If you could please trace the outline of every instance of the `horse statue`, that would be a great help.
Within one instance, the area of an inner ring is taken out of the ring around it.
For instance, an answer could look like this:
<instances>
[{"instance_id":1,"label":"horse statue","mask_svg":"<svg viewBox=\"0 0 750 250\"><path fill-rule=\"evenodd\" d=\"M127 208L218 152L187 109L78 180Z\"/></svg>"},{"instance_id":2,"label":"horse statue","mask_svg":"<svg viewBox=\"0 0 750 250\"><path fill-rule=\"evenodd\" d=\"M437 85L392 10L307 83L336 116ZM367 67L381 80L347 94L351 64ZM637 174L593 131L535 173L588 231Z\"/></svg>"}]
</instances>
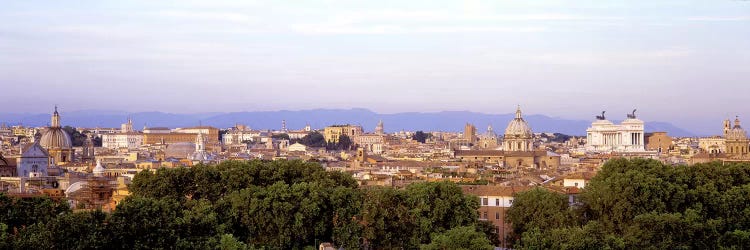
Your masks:
<instances>
[{"instance_id":1,"label":"horse statue","mask_svg":"<svg viewBox=\"0 0 750 250\"><path fill-rule=\"evenodd\" d=\"M635 113L637 109L634 109L631 114L627 114L627 117L630 119L636 119L636 117Z\"/></svg>"},{"instance_id":2,"label":"horse statue","mask_svg":"<svg viewBox=\"0 0 750 250\"><path fill-rule=\"evenodd\" d=\"M602 111L602 114L598 116L595 117L599 120L603 120L607 119L605 117L605 112L607 111Z\"/></svg>"}]
</instances>

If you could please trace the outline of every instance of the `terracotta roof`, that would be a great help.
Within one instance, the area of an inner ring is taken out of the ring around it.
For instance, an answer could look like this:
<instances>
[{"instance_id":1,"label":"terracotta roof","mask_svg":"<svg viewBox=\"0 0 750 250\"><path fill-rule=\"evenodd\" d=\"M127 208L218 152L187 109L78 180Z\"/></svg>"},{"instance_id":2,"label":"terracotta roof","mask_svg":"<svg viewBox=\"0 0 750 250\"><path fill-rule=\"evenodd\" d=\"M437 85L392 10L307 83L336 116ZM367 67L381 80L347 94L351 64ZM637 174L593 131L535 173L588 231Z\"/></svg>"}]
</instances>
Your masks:
<instances>
[{"instance_id":1,"label":"terracotta roof","mask_svg":"<svg viewBox=\"0 0 750 250\"><path fill-rule=\"evenodd\" d=\"M589 172L575 172L577 173L572 173L568 175L567 175L562 179L580 179L589 180L593 178L596 174L597 173Z\"/></svg>"},{"instance_id":2,"label":"terracotta roof","mask_svg":"<svg viewBox=\"0 0 750 250\"><path fill-rule=\"evenodd\" d=\"M470 194L478 196L514 196L515 193L526 191L535 187L531 186L499 186L477 185L462 185L461 188L465 194Z\"/></svg>"},{"instance_id":3,"label":"terracotta roof","mask_svg":"<svg viewBox=\"0 0 750 250\"><path fill-rule=\"evenodd\" d=\"M505 155L504 151L496 150L459 150L455 151L455 156L503 156Z\"/></svg>"}]
</instances>

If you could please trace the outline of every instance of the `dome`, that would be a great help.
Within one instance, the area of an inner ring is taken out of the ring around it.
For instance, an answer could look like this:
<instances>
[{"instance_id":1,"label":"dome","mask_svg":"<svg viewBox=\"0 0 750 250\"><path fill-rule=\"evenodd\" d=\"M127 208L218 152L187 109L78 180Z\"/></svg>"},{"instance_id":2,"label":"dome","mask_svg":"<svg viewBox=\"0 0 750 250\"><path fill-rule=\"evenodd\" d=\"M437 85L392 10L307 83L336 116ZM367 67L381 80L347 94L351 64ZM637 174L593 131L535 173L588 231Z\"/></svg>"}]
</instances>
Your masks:
<instances>
[{"instance_id":1,"label":"dome","mask_svg":"<svg viewBox=\"0 0 750 250\"><path fill-rule=\"evenodd\" d=\"M740 122L738 118L735 120L735 124L734 127L727 132L727 134L726 139L741 140L747 139L746 131L740 126Z\"/></svg>"},{"instance_id":2,"label":"dome","mask_svg":"<svg viewBox=\"0 0 750 250\"><path fill-rule=\"evenodd\" d=\"M60 116L55 106L55 110L51 119L51 126L44 131L39 143L43 147L46 149L72 149L72 141L70 135L61 128L60 121Z\"/></svg>"},{"instance_id":3,"label":"dome","mask_svg":"<svg viewBox=\"0 0 750 250\"><path fill-rule=\"evenodd\" d=\"M519 106L516 112L516 116L508 125L505 131L505 137L513 136L518 137L532 137L532 131L525 120L522 118L521 111Z\"/></svg>"},{"instance_id":4,"label":"dome","mask_svg":"<svg viewBox=\"0 0 750 250\"><path fill-rule=\"evenodd\" d=\"M489 139L493 139L497 138L497 134L493 131L493 129L491 125L489 125L486 132L480 137L482 138Z\"/></svg>"},{"instance_id":5,"label":"dome","mask_svg":"<svg viewBox=\"0 0 750 250\"><path fill-rule=\"evenodd\" d=\"M58 127L51 127L46 129L43 134L40 140L40 145L45 148L50 149L57 148L64 149L68 149L72 148L72 141L69 135L62 128Z\"/></svg>"},{"instance_id":6,"label":"dome","mask_svg":"<svg viewBox=\"0 0 750 250\"><path fill-rule=\"evenodd\" d=\"M100 176L105 172L105 168L102 166L101 161L97 161L97 164L93 170L93 174L99 176Z\"/></svg>"}]
</instances>

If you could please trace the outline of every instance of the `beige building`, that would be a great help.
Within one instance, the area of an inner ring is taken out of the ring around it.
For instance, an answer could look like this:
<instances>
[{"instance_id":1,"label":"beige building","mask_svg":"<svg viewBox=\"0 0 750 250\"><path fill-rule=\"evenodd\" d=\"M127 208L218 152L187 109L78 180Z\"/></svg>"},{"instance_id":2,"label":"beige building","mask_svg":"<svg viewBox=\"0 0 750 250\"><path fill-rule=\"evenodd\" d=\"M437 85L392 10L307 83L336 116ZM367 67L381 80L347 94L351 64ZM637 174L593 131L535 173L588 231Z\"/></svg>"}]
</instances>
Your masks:
<instances>
[{"instance_id":1,"label":"beige building","mask_svg":"<svg viewBox=\"0 0 750 250\"><path fill-rule=\"evenodd\" d=\"M497 134L493 131L493 129L491 125L489 125L486 132L483 134L479 136L478 146L482 149L496 149L498 146L498 138Z\"/></svg>"},{"instance_id":2,"label":"beige building","mask_svg":"<svg viewBox=\"0 0 750 250\"><path fill-rule=\"evenodd\" d=\"M645 137L646 146L646 150L650 151L665 152L665 153L670 151L674 148L673 145L673 139L667 135L667 132L655 132L651 133L647 133Z\"/></svg>"},{"instance_id":3,"label":"beige building","mask_svg":"<svg viewBox=\"0 0 750 250\"><path fill-rule=\"evenodd\" d=\"M724 153L726 148L726 139L720 136L711 136L713 137L709 137L699 138L698 141L699 148L705 152L713 154L722 153Z\"/></svg>"},{"instance_id":4,"label":"beige building","mask_svg":"<svg viewBox=\"0 0 750 250\"><path fill-rule=\"evenodd\" d=\"M332 125L334 126L329 126L324 129L324 138L326 142L333 143L338 143L340 136L345 135L353 140L354 137L358 136L363 133L362 127L357 125Z\"/></svg>"},{"instance_id":5,"label":"beige building","mask_svg":"<svg viewBox=\"0 0 750 250\"><path fill-rule=\"evenodd\" d=\"M463 139L467 141L468 143L473 145L477 140L476 131L476 127L473 125L469 123L468 122L465 126L463 135Z\"/></svg>"},{"instance_id":6,"label":"beige building","mask_svg":"<svg viewBox=\"0 0 750 250\"><path fill-rule=\"evenodd\" d=\"M383 153L384 149L385 139L385 135L373 134L363 134L357 136L353 138L354 143L359 146L372 153L379 154Z\"/></svg>"}]
</instances>

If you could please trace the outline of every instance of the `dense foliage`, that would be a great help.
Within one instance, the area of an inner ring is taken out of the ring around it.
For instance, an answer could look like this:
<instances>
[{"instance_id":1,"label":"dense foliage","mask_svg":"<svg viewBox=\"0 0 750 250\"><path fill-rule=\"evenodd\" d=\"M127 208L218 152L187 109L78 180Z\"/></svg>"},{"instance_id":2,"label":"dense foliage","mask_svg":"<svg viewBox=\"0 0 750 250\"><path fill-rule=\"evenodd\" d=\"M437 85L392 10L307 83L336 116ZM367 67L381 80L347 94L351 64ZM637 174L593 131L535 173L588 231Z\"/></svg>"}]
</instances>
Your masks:
<instances>
[{"instance_id":1,"label":"dense foliage","mask_svg":"<svg viewBox=\"0 0 750 250\"><path fill-rule=\"evenodd\" d=\"M471 196L465 196L457 185L445 182L413 184L404 189L382 188L360 189L351 176L338 172L328 172L316 164L298 161L246 162L226 162L212 166L201 165L189 168L160 169L155 172L144 171L137 174L130 187L132 195L121 202L111 214L96 211L86 212L73 212L63 203L44 198L20 199L0 195L0 226L0 248L35 249L251 249L301 249L311 247L323 242L330 242L347 249L440 249L461 237L468 244L484 248L497 241L488 225L477 221L478 200Z\"/></svg>"},{"instance_id":2,"label":"dense foliage","mask_svg":"<svg viewBox=\"0 0 750 250\"><path fill-rule=\"evenodd\" d=\"M712 163L687 166L669 166L653 160L632 160L618 159L609 161L591 181L580 195L578 201L570 206L567 196L556 194L540 188L522 193L517 196L507 218L513 224L515 245L517 249L744 249L750 246L750 163Z\"/></svg>"},{"instance_id":3,"label":"dense foliage","mask_svg":"<svg viewBox=\"0 0 750 250\"><path fill-rule=\"evenodd\" d=\"M412 136L412 140L414 140L421 143L425 143L427 140L428 139L432 137L432 134L430 133L426 133L422 131L416 131L414 135Z\"/></svg>"}]
</instances>

